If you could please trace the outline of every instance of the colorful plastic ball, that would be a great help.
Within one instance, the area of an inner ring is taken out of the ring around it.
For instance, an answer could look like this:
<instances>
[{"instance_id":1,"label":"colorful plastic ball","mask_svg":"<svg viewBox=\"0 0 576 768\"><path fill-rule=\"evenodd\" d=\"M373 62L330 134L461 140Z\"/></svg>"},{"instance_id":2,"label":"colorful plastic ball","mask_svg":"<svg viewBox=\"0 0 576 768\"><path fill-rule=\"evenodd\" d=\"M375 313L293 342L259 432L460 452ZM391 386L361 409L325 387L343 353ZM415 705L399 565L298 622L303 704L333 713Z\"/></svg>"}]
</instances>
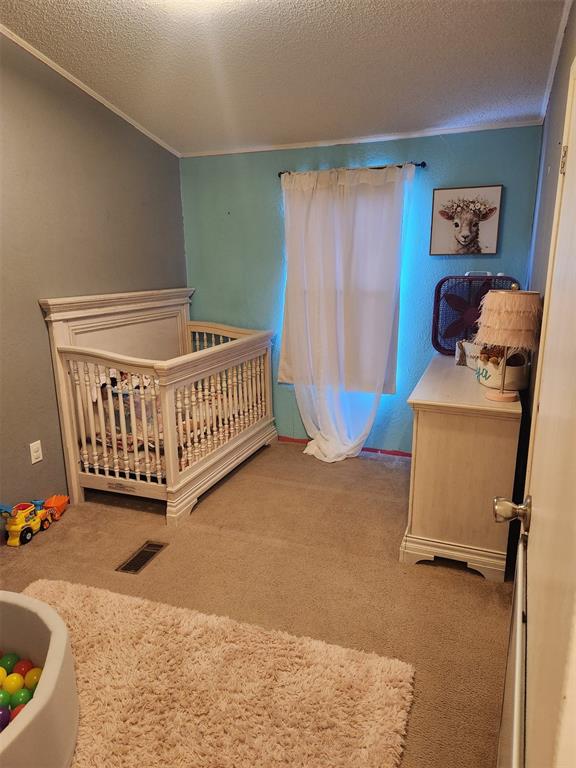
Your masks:
<instances>
[{"instance_id":1,"label":"colorful plastic ball","mask_svg":"<svg viewBox=\"0 0 576 768\"><path fill-rule=\"evenodd\" d=\"M2 688L10 694L13 694L24 686L24 678L19 673L13 673L8 675L5 679Z\"/></svg>"},{"instance_id":2,"label":"colorful plastic ball","mask_svg":"<svg viewBox=\"0 0 576 768\"><path fill-rule=\"evenodd\" d=\"M24 682L26 688L33 692L36 688L41 676L42 672L42 668L38 667L34 667L27 673L25 677Z\"/></svg>"},{"instance_id":3,"label":"colorful plastic ball","mask_svg":"<svg viewBox=\"0 0 576 768\"><path fill-rule=\"evenodd\" d=\"M15 708L10 710L10 719L12 720L24 709L26 705L25 704L21 704L16 707Z\"/></svg>"},{"instance_id":4,"label":"colorful plastic ball","mask_svg":"<svg viewBox=\"0 0 576 768\"><path fill-rule=\"evenodd\" d=\"M26 688L22 688L17 691L11 695L10 700L10 707L14 709L19 706L27 704L32 698L32 692Z\"/></svg>"},{"instance_id":5,"label":"colorful plastic ball","mask_svg":"<svg viewBox=\"0 0 576 768\"><path fill-rule=\"evenodd\" d=\"M35 667L34 666L33 662L28 659L22 659L16 663L12 671L13 673L17 673L25 677L28 671Z\"/></svg>"},{"instance_id":6,"label":"colorful plastic ball","mask_svg":"<svg viewBox=\"0 0 576 768\"><path fill-rule=\"evenodd\" d=\"M9 676L12 672L15 665L20 659L18 655L14 653L8 653L3 655L0 659L0 667L3 667L6 671Z\"/></svg>"},{"instance_id":7,"label":"colorful plastic ball","mask_svg":"<svg viewBox=\"0 0 576 768\"><path fill-rule=\"evenodd\" d=\"M3 731L6 726L10 723L10 711L8 707L0 707L0 731Z\"/></svg>"},{"instance_id":8,"label":"colorful plastic ball","mask_svg":"<svg viewBox=\"0 0 576 768\"><path fill-rule=\"evenodd\" d=\"M3 682L6 677L8 673L6 671L3 667L0 667L0 687L2 686Z\"/></svg>"},{"instance_id":9,"label":"colorful plastic ball","mask_svg":"<svg viewBox=\"0 0 576 768\"><path fill-rule=\"evenodd\" d=\"M9 692L2 689L1 691L0 689L0 707L9 706L10 702L11 695Z\"/></svg>"}]
</instances>

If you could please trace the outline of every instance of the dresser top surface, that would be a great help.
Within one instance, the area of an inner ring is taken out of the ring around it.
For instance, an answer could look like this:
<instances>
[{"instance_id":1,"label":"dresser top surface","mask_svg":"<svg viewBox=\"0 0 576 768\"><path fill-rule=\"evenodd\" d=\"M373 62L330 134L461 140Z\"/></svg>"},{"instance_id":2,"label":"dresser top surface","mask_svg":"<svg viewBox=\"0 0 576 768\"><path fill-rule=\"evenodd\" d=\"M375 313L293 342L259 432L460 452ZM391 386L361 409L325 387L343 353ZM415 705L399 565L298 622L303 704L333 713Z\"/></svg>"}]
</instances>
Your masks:
<instances>
[{"instance_id":1,"label":"dresser top surface","mask_svg":"<svg viewBox=\"0 0 576 768\"><path fill-rule=\"evenodd\" d=\"M497 402L486 399L485 395L487 388L478 383L473 371L469 367L455 365L454 357L436 354L409 397L408 404L414 408L426 406L456 410L460 409L512 418L520 418L522 411L521 401L509 402Z\"/></svg>"}]
</instances>

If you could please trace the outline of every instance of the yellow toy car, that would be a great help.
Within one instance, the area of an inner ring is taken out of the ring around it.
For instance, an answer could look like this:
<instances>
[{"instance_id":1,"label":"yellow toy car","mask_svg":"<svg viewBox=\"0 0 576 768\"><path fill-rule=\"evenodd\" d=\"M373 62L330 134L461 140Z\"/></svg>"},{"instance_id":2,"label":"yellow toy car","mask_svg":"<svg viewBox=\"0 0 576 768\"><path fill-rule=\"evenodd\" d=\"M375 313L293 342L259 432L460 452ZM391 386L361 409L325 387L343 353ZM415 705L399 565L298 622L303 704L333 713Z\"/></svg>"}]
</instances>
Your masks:
<instances>
[{"instance_id":1,"label":"yellow toy car","mask_svg":"<svg viewBox=\"0 0 576 768\"><path fill-rule=\"evenodd\" d=\"M6 519L5 532L7 545L16 547L28 543L36 533L41 530L45 530L52 524L52 516L50 510L26 502L22 502L15 505L9 513L4 512L3 515Z\"/></svg>"}]
</instances>

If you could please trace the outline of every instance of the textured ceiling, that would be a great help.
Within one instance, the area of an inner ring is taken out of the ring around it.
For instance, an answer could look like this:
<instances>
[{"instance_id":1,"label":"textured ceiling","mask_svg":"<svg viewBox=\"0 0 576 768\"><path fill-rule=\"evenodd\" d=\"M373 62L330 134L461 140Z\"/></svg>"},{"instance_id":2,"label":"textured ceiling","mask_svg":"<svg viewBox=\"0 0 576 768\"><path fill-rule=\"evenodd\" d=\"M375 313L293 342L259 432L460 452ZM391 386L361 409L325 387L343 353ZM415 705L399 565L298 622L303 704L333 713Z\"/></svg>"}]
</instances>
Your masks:
<instances>
[{"instance_id":1,"label":"textured ceiling","mask_svg":"<svg viewBox=\"0 0 576 768\"><path fill-rule=\"evenodd\" d=\"M563 0L3 0L0 19L9 29L160 140L182 154L198 154L302 143L327 142L386 134L487 126L540 119L556 40L563 9Z\"/></svg>"}]
</instances>

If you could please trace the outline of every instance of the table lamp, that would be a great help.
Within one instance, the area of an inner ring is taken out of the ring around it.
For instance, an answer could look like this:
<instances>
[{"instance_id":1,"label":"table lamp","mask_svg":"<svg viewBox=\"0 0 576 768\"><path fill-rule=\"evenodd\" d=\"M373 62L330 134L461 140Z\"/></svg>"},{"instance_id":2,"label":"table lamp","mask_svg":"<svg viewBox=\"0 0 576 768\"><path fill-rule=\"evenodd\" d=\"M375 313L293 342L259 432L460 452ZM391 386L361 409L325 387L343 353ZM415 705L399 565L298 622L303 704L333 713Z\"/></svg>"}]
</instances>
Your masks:
<instances>
[{"instance_id":1,"label":"table lamp","mask_svg":"<svg viewBox=\"0 0 576 768\"><path fill-rule=\"evenodd\" d=\"M517 391L505 391L505 383L508 352L532 351L537 348L541 311L541 301L539 292L515 290L489 290L481 302L481 313L478 323L478 331L474 339L477 344L504 347L502 380L499 390L487 389L486 399L500 401L514 401L518 399Z\"/></svg>"}]
</instances>

